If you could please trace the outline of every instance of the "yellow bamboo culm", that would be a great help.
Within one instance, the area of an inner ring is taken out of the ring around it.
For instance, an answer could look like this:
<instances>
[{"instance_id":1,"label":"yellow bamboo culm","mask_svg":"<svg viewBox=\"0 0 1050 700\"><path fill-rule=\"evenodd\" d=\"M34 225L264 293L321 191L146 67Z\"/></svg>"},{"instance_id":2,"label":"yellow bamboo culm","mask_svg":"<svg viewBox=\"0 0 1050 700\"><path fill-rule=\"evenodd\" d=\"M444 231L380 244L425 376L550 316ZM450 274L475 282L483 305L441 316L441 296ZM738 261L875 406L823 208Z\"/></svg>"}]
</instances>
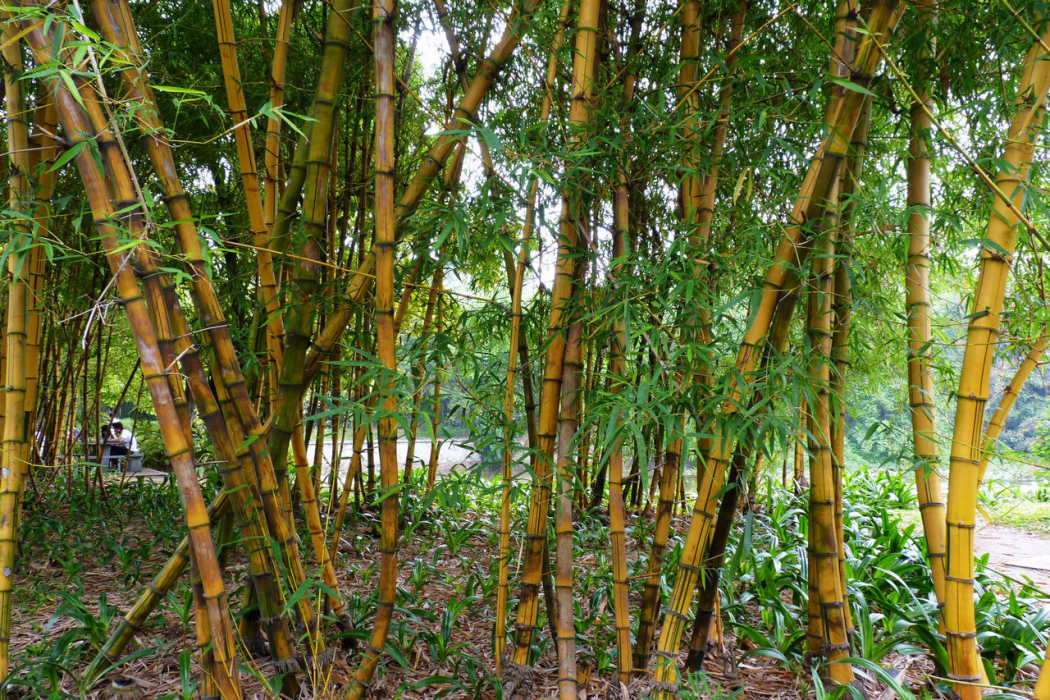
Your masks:
<instances>
[{"instance_id":1,"label":"yellow bamboo culm","mask_svg":"<svg viewBox=\"0 0 1050 700\"><path fill-rule=\"evenodd\" d=\"M443 262L439 261L437 270L435 271L424 313L422 326L419 331L420 345L414 350L419 354L419 358L414 368L413 377L414 389L412 398L410 423L407 431L408 445L403 480L407 487L411 488L412 476L412 470L416 460L415 451L417 436L421 414L421 408L425 384L426 348L435 310L439 296L439 291L443 283Z\"/></svg>"},{"instance_id":2,"label":"yellow bamboo culm","mask_svg":"<svg viewBox=\"0 0 1050 700\"><path fill-rule=\"evenodd\" d=\"M126 252L118 241L119 229L114 225L118 221L105 178L90 149L84 148L75 159L87 192L93 215L135 339L145 378L152 397L166 450L173 467L183 499L192 550L199 567L213 643L214 665L219 692L224 698L241 698L241 691L234 649L232 627L220 570L210 532L210 524L193 463L190 448L186 443L171 395L165 369L160 362L156 336ZM75 145L93 137L94 131L78 96L74 96L65 84L56 81L52 86L52 96L57 106L63 129L71 144ZM60 54L62 25L54 22L46 39L39 23L25 27L26 37L42 64L47 64L53 56ZM134 211L124 215L134 217Z\"/></svg>"},{"instance_id":3,"label":"yellow bamboo culm","mask_svg":"<svg viewBox=\"0 0 1050 700\"><path fill-rule=\"evenodd\" d=\"M568 330L562 382L561 412L558 440L556 517L555 585L557 600L556 638L558 662L558 700L578 700L577 668L575 654L575 608L573 601L573 496L576 463L574 439L577 429L579 415L581 364L583 341L581 337L583 323L577 317Z\"/></svg>"},{"instance_id":4,"label":"yellow bamboo culm","mask_svg":"<svg viewBox=\"0 0 1050 700\"><path fill-rule=\"evenodd\" d=\"M522 339L521 328L523 285L529 258L529 250L532 240L539 187L539 178L534 178L530 186L519 244L518 257L511 283L511 329L509 347L507 376L504 395L503 471L500 516L500 542L494 652L498 672L502 665L507 633L507 605L509 594L510 531L513 455L512 450L515 389L519 373L519 347ZM544 94L541 105L540 125L548 123L553 103L553 94L559 62L559 56L571 7L571 2L563 2L560 11L558 29L555 35L544 79Z\"/></svg>"},{"instance_id":5,"label":"yellow bamboo culm","mask_svg":"<svg viewBox=\"0 0 1050 700\"><path fill-rule=\"evenodd\" d=\"M962 700L977 700L981 697L982 665L977 646L974 601L974 539L979 475L984 443L982 438L985 409L990 389L990 373L1001 322L1001 312L1036 142L1040 133L1050 75L1046 48L1050 40L1050 23L1045 23L1041 36L1032 45L1024 58L1019 89L996 184L1000 196L995 197L980 257L980 270L967 330L967 339L958 387L955 422L952 435L946 520L947 556L946 560L944 621L949 665L949 676Z\"/></svg>"},{"instance_id":6,"label":"yellow bamboo culm","mask_svg":"<svg viewBox=\"0 0 1050 700\"><path fill-rule=\"evenodd\" d=\"M818 239L812 255L812 276L807 289L808 303L809 368L810 390L808 408L808 450L810 457L810 480L809 517L810 537L809 566L818 602L816 619L810 617L810 624L819 624L819 632L810 631L810 639L819 638L822 644L820 650L828 663L827 672L832 681L844 685L854 681L852 666L842 661L850 655L843 590L839 574L838 534L835 524L836 490L834 460L831 444L831 415L830 396L835 244L829 232ZM837 224L837 218L830 208L826 226L830 232ZM830 199L837 200L838 186L832 188Z\"/></svg>"},{"instance_id":7,"label":"yellow bamboo culm","mask_svg":"<svg viewBox=\"0 0 1050 700\"><path fill-rule=\"evenodd\" d=\"M5 329L6 358L2 401L5 405L0 462L0 682L8 679L14 577L19 535L17 526L20 496L26 471L23 457L26 438L23 417L26 394L26 361L27 327L30 298L28 254L32 242L28 223L32 215L33 192L29 177L29 133L27 105L22 88L22 46L17 40L18 24L6 20L3 24L3 57L6 106L8 186L6 208L21 214L13 226L14 232L8 244L8 287ZM0 697L7 700L6 685Z\"/></svg>"},{"instance_id":8,"label":"yellow bamboo culm","mask_svg":"<svg viewBox=\"0 0 1050 700\"><path fill-rule=\"evenodd\" d=\"M464 93L444 131L438 135L395 207L399 223L415 212L429 187L445 165L453 149L462 140L458 130L472 128L480 106L499 73L518 45L533 15L541 4L540 0L526 0L522 7L515 7L507 22L505 30L498 43L482 62ZM335 347L351 318L354 308L367 296L373 281L372 271L375 265L375 251L371 250L362 257L360 264L347 284L344 300L327 319L323 328L316 336L305 363L304 378L307 382L317 371L323 359Z\"/></svg>"},{"instance_id":9,"label":"yellow bamboo culm","mask_svg":"<svg viewBox=\"0 0 1050 700\"><path fill-rule=\"evenodd\" d=\"M854 630L847 586L844 516L844 496L846 409L846 381L850 365L849 354L853 299L850 272L854 215L866 153L871 110L870 99L854 132L850 152L841 181L839 196L842 208L836 240L838 241L836 255L833 304L834 314L831 356L833 364L831 376L831 439L835 492L835 526L837 542L839 577L843 595L845 623L848 631Z\"/></svg>"},{"instance_id":10,"label":"yellow bamboo culm","mask_svg":"<svg viewBox=\"0 0 1050 700\"><path fill-rule=\"evenodd\" d=\"M612 569L614 621L617 643L617 680L624 685L628 683L633 669L629 601L628 567L626 545L626 518L623 491L623 437L619 434L624 425L624 409L615 406L612 418L615 437L608 451L609 499L609 529ZM626 265L626 242L630 235L631 185L628 167L619 167L613 197L612 243L609 281L615 293L621 293ZM609 394L613 397L622 392L626 385L626 323L623 315L617 314L612 321L608 355ZM636 82L633 61L639 49L641 28L644 17L643 3L639 0L630 21L631 30L626 59L627 70L623 78L624 106L633 104ZM626 141L632 137L631 126L626 111L621 120L621 132ZM562 7L564 12L568 12L568 3Z\"/></svg>"},{"instance_id":11,"label":"yellow bamboo culm","mask_svg":"<svg viewBox=\"0 0 1050 700\"><path fill-rule=\"evenodd\" d=\"M911 106L911 138L907 163L908 183L907 203L909 208L907 230L909 238L908 257L905 273L908 338L908 360L907 365L916 489L938 607L943 610L945 586L945 505L938 466L940 458L937 438L935 398L932 369L930 365L931 315L932 310L929 278L931 165L929 151L933 102L928 93L928 80L918 82L916 94L919 99ZM922 16L918 26L932 27L936 5L932 0L915 3ZM919 43L918 63L928 60L933 51L932 38Z\"/></svg>"},{"instance_id":12,"label":"yellow bamboo culm","mask_svg":"<svg viewBox=\"0 0 1050 700\"><path fill-rule=\"evenodd\" d=\"M760 346L766 336L787 275L797 257L797 246L805 222L822 218L828 193L839 175L855 128L865 108L865 95L848 89L836 103L827 120L825 137L804 179L787 228L765 277L761 299L754 311L740 348L727 390L727 400L712 425L713 441L699 480L699 487L658 646L653 691L658 700L676 696L678 692L678 653L710 530L716 516L716 506L739 433L739 406L746 405L747 384L741 381L753 372L761 355ZM852 80L863 87L869 83L882 58L885 45L900 16L896 0L879 0L867 16L868 31L860 40L853 66Z\"/></svg>"},{"instance_id":13,"label":"yellow bamboo culm","mask_svg":"<svg viewBox=\"0 0 1050 700\"><path fill-rule=\"evenodd\" d=\"M993 451L993 447L1001 432L1006 420L1031 372L1037 367L1042 357L1050 344L1050 336L1044 333L1035 342L1006 388L985 430L981 461L978 473L979 488L983 483Z\"/></svg>"},{"instance_id":14,"label":"yellow bamboo culm","mask_svg":"<svg viewBox=\"0 0 1050 700\"><path fill-rule=\"evenodd\" d=\"M360 700L368 687L382 656L392 619L397 587L398 487L397 441L396 338L394 323L394 263L397 221L395 206L395 97L394 77L395 43L394 22L396 5L394 0L375 0L372 7L375 91L375 240L374 247L376 278L375 313L377 354L383 368L376 389L382 400L378 428L382 487L380 551L381 555L377 610L370 637L367 642L361 663L348 689L347 700Z\"/></svg>"},{"instance_id":15,"label":"yellow bamboo culm","mask_svg":"<svg viewBox=\"0 0 1050 700\"><path fill-rule=\"evenodd\" d=\"M516 621L516 641L512 660L518 664L528 664L538 613L538 591L543 572L548 529L548 514L551 486L550 482L558 421L563 365L565 357L567 316L573 293L579 235L578 222L587 220L586 210L581 211L580 199L583 194L576 188L566 188L562 200L558 252L554 284L552 288L547 350L538 426L539 455L535 467L535 485L529 511L520 595ZM582 0L578 14L569 121L573 131L568 149L579 150L582 138L580 132L590 121L596 63L598 26L601 3L597 0Z\"/></svg>"},{"instance_id":16,"label":"yellow bamboo culm","mask_svg":"<svg viewBox=\"0 0 1050 700\"><path fill-rule=\"evenodd\" d=\"M218 400L213 395L194 349L189 342L189 333L181 313L173 314L174 322L182 327L176 329L176 349L184 364L192 362L198 370L187 372L194 398L217 452L230 466L224 473L224 480L230 490L234 513L248 550L252 576L257 588L261 616L270 621L266 626L277 670L290 670L296 667L293 643L282 615L283 609L280 593L280 572L269 553L267 524L259 510L259 478L253 461L256 457L245 445L240 429L240 418L227 389L240 392L241 403L247 403L244 381L226 322L215 290L209 278L193 216L180 182L170 145L164 137L164 127L153 91L143 67L142 49L127 0L92 0L95 16L107 41L123 53L120 73L128 98L141 107L133 112L146 130L141 139L165 193L165 205L174 224L178 243L191 274L198 312L208 332L200 336L204 347L211 351L220 368L215 374ZM286 689L292 681L290 677L285 680ZM250 620L242 618L242 626Z\"/></svg>"}]
</instances>

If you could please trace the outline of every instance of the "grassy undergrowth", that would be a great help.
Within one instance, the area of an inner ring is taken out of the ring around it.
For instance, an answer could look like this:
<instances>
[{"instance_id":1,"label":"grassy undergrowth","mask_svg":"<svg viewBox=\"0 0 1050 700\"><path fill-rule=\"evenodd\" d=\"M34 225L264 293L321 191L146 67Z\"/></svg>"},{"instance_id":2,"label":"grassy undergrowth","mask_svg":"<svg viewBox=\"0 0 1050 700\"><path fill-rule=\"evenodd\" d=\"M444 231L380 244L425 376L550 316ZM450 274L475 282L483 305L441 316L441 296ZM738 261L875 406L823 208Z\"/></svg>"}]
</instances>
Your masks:
<instances>
[{"instance_id":1,"label":"grassy undergrowth","mask_svg":"<svg viewBox=\"0 0 1050 700\"><path fill-rule=\"evenodd\" d=\"M156 572L182 535L178 494L172 487L138 483L111 490L104 499L74 483L26 501L25 533L15 599L14 642L17 693L24 697L94 697L97 687L77 680L119 617ZM491 652L497 570L498 532L490 514L497 511L498 483L458 473L445 478L433 494L405 499L397 612L381 685L389 697L500 698ZM772 677L788 678L800 697L817 691L804 649L807 603L805 498L766 481L754 498L755 507L741 514L728 551L721 587L728 653L717 661L720 670L687 679L685 697L744 694L755 698ZM845 520L854 633L852 650L863 673L878 675L877 668L920 666L928 671L901 694L948 693L943 682L945 653L919 527L910 516L914 505L911 476L862 469L849 475ZM1005 692L1025 692L1041 656L1050 616L1039 593L1013 585L981 566L978 571L978 628L989 677ZM578 514L576 525L577 648L581 661L592 668L592 686L609 685L615 666L607 513L600 510ZM151 698L187 698L194 695L192 608L188 587L182 582L148 623L128 664L157 682ZM351 611L350 643L367 635L374 610L378 545L375 517L367 511L357 514L346 531L336 570ZM627 525L633 607L639 601L652 527L651 519L633 515ZM337 697L355 659L354 651L341 651L331 674L314 682L313 697ZM679 513L669 546L663 593L669 595L687 521ZM553 644L543 632L534 646L543 684L555 681ZM239 602L246 571L240 554L229 558L229 600ZM265 696L268 684L266 664L244 661L247 683ZM512 549L517 553L526 515L523 496L517 494ZM517 603L512 582L510 611Z\"/></svg>"}]
</instances>

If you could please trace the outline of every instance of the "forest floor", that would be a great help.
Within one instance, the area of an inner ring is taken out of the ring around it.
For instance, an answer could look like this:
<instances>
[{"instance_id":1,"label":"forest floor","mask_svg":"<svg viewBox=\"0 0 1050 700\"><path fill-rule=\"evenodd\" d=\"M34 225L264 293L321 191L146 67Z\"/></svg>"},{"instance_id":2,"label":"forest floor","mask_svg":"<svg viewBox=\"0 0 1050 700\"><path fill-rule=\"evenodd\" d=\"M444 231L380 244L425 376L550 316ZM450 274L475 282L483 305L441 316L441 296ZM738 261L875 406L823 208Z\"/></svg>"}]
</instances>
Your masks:
<instances>
[{"instance_id":1,"label":"forest floor","mask_svg":"<svg viewBox=\"0 0 1050 700\"><path fill-rule=\"evenodd\" d=\"M29 689L14 688L13 698L98 698L100 686L84 686L76 680L114 625L164 563L173 543L157 533L172 532L170 519L180 517L176 500L163 514L121 505L91 515L60 501L46 513L48 523L65 523L65 530L39 524L16 584L12 647L15 663ZM491 653L498 543L489 503L465 500L438 502L413 524L399 546L398 610L388 648L393 649L369 698L499 698ZM194 623L185 582L162 602L129 652L138 651L116 672L136 679L150 700L194 698L195 662L190 659ZM737 640L727 632L725 653L711 653L705 664L706 675L690 677L682 698L777 700L824 697L815 691L809 671L797 661L782 662L747 639ZM345 638L334 642L342 649L326 673L313 679L307 698L342 698L368 631L378 573L378 544L372 515L348 523L336 572L354 623ZM593 548L577 558L578 617L590 621L578 647L583 664L595 667L579 698L638 700L647 696L647 681L636 679L626 691L614 682L609 651L613 616L604 596L594 596L606 583L584 573L598 565ZM1050 591L1050 539L1003 525L983 524L978 533L979 552L989 554L991 567L1013 579L1028 578L1046 594ZM890 653L880 664L912 690L931 687L932 664L927 658ZM544 641L528 690L517 693L514 700L556 697L557 664L552 645ZM265 679L272 676L269 660L245 660L241 649L245 698L268 698ZM172 497L174 490L168 485L128 484L123 497L143 488L140 504ZM235 554L229 563L231 602L240 598L232 592L247 579L244 558ZM649 550L645 538L627 537L632 570L642 566ZM868 700L890 700L894 694L875 678L866 683ZM607 533L596 521L580 525L580 538L606 541ZM757 621L762 617L757 603L749 603L745 614ZM682 536L687 522L675 517L673 525ZM26 524L40 514L28 507ZM640 602L632 595L632 611ZM909 511L898 511L908 522Z\"/></svg>"},{"instance_id":2,"label":"forest floor","mask_svg":"<svg viewBox=\"0 0 1050 700\"><path fill-rule=\"evenodd\" d=\"M396 649L366 697L373 699L475 698L493 700L500 698L493 680L494 660L491 655L493 591L471 593L471 581L480 582L499 553L479 531L458 544L460 557L439 561L431 580L421 583L416 575L422 563L427 569L433 553L449 546L450 539L423 531L400 546L399 589L405 597L389 644ZM145 581L127 585L113 566L84 559L85 567L74 580L40 597L47 587L66 578L61 561L47 560L29 563L22 585L35 588L37 605L16 604L12 628L15 665L44 660L57 641L86 627L84 612L90 612L99 624L127 610L141 591ZM70 675L56 674L63 695L14 688L12 698L106 698L104 687L116 675L134 678L149 700L193 699L197 664L186 674L187 655L194 637L192 616L181 604L188 600L184 586L160 605L128 652L140 652L93 688L79 688ZM710 653L704 665L706 676L690 677L683 698L742 698L748 700L792 700L815 697L809 676L761 654L740 659L741 653L755 648L746 642L737 650L737 640L727 632L724 652ZM367 523L349 524L338 577L342 591L359 602L373 590L377 575L374 534ZM333 665L323 674L314 676L304 699L331 700L343 698L361 649L359 641L345 639ZM581 700L640 700L648 696L649 682L633 679L628 688L620 688L610 674L593 673L578 695ZM514 700L537 700L557 697L557 660L549 645ZM261 679L273 676L270 661L245 659L241 648L242 680L246 698L272 698ZM916 688L925 685L926 664L920 659L895 655L887 663L903 683ZM105 624L83 641L78 663L62 666L78 675L112 624ZM873 678L867 684L869 700L890 700L883 685ZM229 568L234 579L243 581L247 570L241 557L235 557ZM144 570L157 571L165 561L160 553L145 562ZM71 614L70 596L83 603L83 609ZM448 625L451 636L439 642L440 626ZM632 560L648 552L638 545L629 554ZM608 615L597 622L612 627ZM592 591L583 591L579 597L585 600ZM67 595L54 595L63 588Z\"/></svg>"}]
</instances>

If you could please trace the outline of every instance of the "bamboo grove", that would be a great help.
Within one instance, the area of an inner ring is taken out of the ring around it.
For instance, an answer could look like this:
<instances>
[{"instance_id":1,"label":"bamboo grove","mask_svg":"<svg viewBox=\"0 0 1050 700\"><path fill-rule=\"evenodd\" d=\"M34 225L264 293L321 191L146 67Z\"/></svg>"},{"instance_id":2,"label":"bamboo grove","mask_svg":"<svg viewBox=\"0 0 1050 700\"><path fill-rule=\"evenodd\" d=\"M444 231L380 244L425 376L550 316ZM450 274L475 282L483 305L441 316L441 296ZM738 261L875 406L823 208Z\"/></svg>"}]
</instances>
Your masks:
<instances>
[{"instance_id":1,"label":"bamboo grove","mask_svg":"<svg viewBox=\"0 0 1050 700\"><path fill-rule=\"evenodd\" d=\"M124 332L137 359L116 404L145 391L183 508L184 539L79 675L90 684L112 672L152 614L183 577L192 582L196 664L202 698L245 698L245 660L269 657L270 688L284 697L335 686L333 697L377 697L408 566L399 555L407 513L437 509L442 447L458 440L490 455L498 473L488 524L498 537L489 668L507 697L531 697L527 680L547 638L560 699L575 699L592 673L576 627L581 571L596 557L609 561L607 643L615 692L671 699L710 654L727 654L719 589L731 532L756 504L759 480L794 458L793 488L807 491L807 580L798 582L806 656L829 685L857 685L850 543L842 483L851 463L846 444L865 376L898 372L907 392L900 458L913 473L932 588L930 631L947 649L936 670L967 700L989 685L974 611L977 498L1010 412L1048 347L1042 256L1047 252L1043 124L1050 81L1050 28L1042 2L684 0L680 3L516 0L508 2L293 0L246 2L20 1L2 2L5 161L0 503L0 695L20 698L12 653L14 602L26 566L19 535L41 493L80 480L101 499L112 486L87 439L102 427L101 375ZM343 533L365 513L374 520L376 575L367 619L351 614ZM992 365L1006 357L1019 367L993 408ZM580 521L599 517L605 536L581 556ZM228 567L230 549L241 549L248 574L236 584ZM952 332L937 323L946 298L960 306ZM1043 665L1033 695L1050 699L1050 664ZM332 686L334 662L349 663L353 676ZM209 504L201 480L218 482L218 497ZM414 456L429 435L429 460ZM451 440L455 420L469 436Z\"/></svg>"}]
</instances>

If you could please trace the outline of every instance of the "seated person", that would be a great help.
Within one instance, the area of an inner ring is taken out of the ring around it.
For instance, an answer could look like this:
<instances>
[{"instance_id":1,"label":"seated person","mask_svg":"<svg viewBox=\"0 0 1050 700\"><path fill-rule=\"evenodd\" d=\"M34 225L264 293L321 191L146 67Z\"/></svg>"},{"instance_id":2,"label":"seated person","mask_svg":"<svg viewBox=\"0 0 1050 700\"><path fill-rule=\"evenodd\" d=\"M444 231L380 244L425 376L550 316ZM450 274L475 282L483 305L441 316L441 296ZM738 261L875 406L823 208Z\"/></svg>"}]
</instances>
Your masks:
<instances>
[{"instance_id":1,"label":"seated person","mask_svg":"<svg viewBox=\"0 0 1050 700\"><path fill-rule=\"evenodd\" d=\"M125 430L123 424L119 421L112 423L112 431L107 443L109 447L110 461L110 467L115 467L120 458L125 456L134 451L137 447L135 439L130 430Z\"/></svg>"}]
</instances>

